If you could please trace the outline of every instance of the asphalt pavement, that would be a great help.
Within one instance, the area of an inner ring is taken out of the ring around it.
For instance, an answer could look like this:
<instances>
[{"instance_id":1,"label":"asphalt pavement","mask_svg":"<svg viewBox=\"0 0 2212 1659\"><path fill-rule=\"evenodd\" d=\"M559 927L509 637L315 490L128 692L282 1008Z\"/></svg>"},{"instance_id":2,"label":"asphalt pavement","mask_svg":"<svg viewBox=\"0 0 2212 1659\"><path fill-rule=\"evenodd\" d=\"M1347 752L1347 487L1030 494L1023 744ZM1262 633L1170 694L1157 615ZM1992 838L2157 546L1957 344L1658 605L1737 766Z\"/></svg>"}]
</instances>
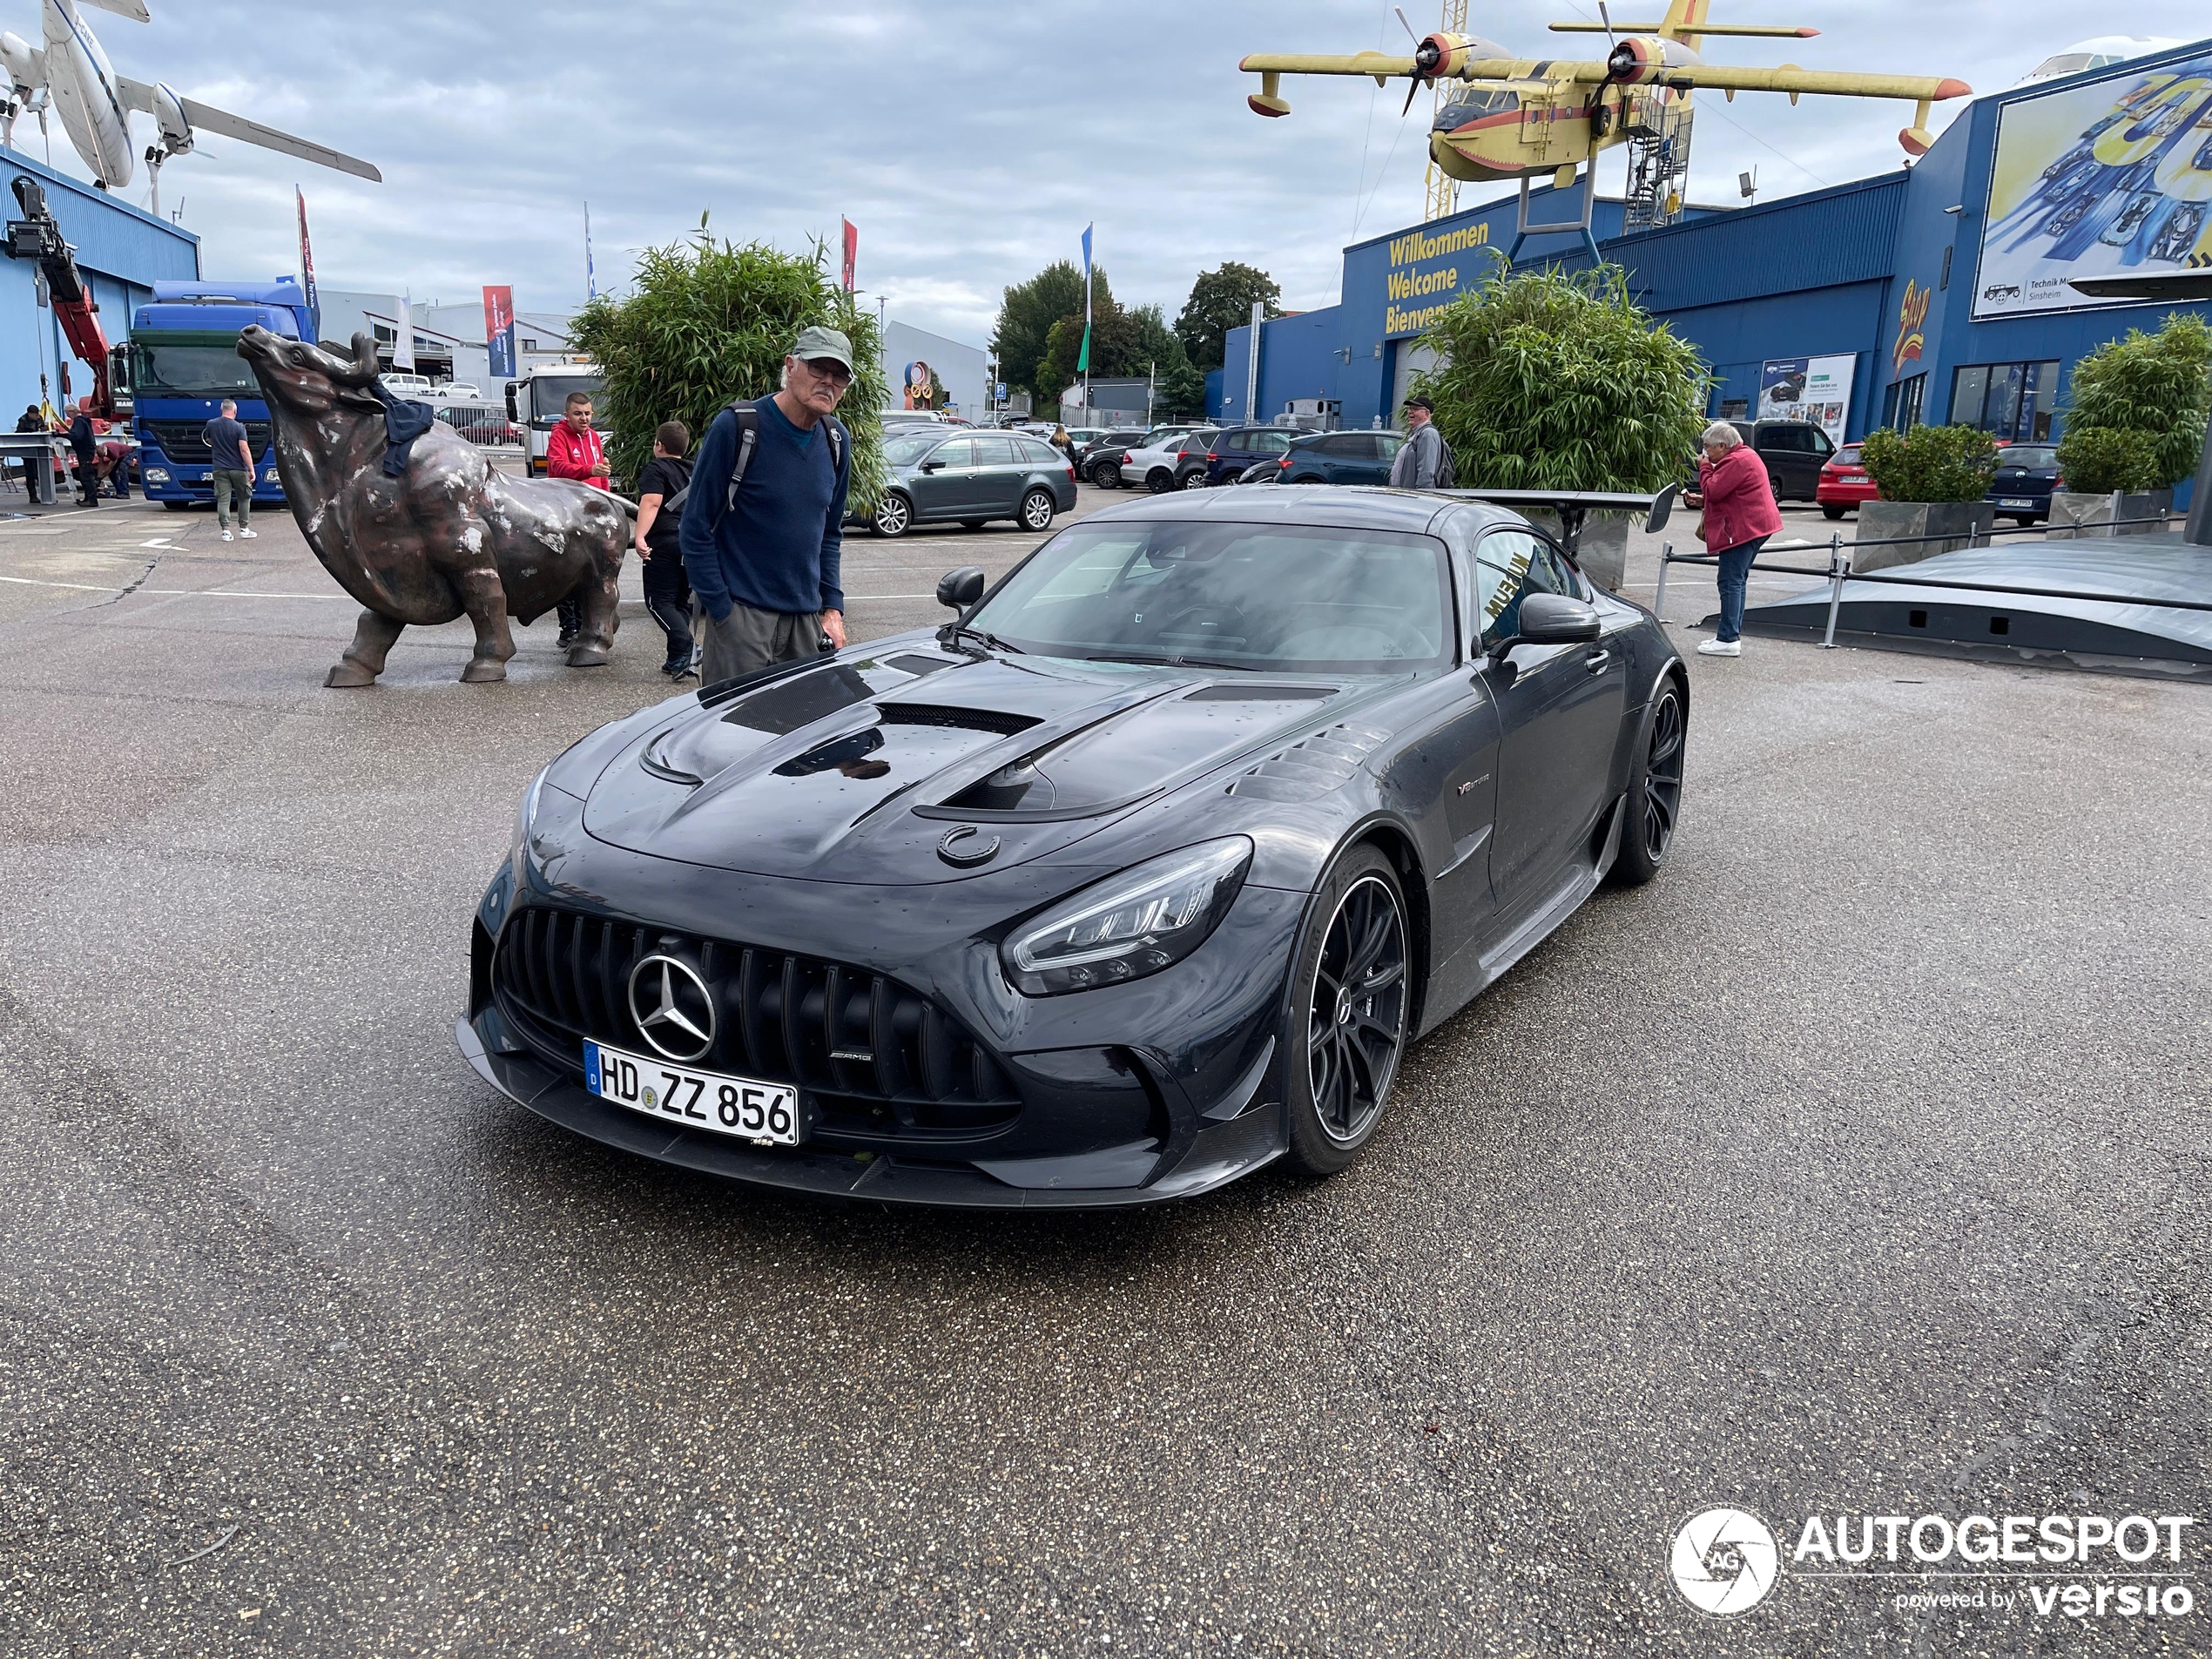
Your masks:
<instances>
[{"instance_id":1,"label":"asphalt pavement","mask_svg":"<svg viewBox=\"0 0 2212 1659\"><path fill-rule=\"evenodd\" d=\"M9 1057L0 1168L0 1651L8 1654L1747 1655L2212 1652L2212 1520L2158 1581L2195 1586L2193 1614L2148 1618L1902 1604L1952 1581L1785 1575L1756 1608L1730 1619L1695 1611L1669 1575L1677 1526L1710 1505L1756 1511L1791 1544L1809 1514L2212 1515L2212 1231L2206 1215L2212 1035L2212 700L2198 687L1753 640L1738 661L1694 658L1685 819L1668 868L1646 889L1602 895L1491 992L1413 1050L1379 1136L1349 1172L1317 1184L1271 1171L1180 1206L1095 1216L914 1213L766 1197L599 1150L482 1086L455 1050L472 906L506 849L517 795L548 755L664 691L659 638L631 588L610 666L567 670L541 621L498 686L461 685L467 625L408 631L375 689L323 690L355 614L280 512L247 543L142 502L0 520L0 1048ZM1005 529L848 541L845 578L857 638L936 622L935 577L958 563L1001 571L1038 539ZM1687 645L1712 588L1670 582L1669 615ZM1629 590L1649 594L1656 543L1637 539Z\"/></svg>"}]
</instances>

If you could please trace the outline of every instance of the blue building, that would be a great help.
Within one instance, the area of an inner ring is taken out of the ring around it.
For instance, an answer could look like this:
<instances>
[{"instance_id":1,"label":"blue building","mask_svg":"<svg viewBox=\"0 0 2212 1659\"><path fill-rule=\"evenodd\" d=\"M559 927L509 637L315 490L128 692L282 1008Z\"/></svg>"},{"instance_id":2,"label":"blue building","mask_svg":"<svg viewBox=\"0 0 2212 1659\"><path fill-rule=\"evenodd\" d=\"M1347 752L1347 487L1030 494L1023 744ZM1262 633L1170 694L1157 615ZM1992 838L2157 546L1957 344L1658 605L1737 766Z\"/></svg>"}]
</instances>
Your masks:
<instances>
[{"instance_id":1,"label":"blue building","mask_svg":"<svg viewBox=\"0 0 2212 1659\"><path fill-rule=\"evenodd\" d=\"M1958 421L2011 439L2050 438L2061 422L2067 376L2083 354L2135 327L2152 328L2174 306L2090 300L2068 285L2069 277L2212 266L2212 41L1976 99L1912 167L1750 207L1692 207L1671 226L1623 236L1619 202L1596 202L1593 231L1604 260L1623 267L1636 300L1699 347L1716 376L1710 413L1820 419L1839 442L1881 424ZM1345 426L1394 424L1413 376L1431 359L1420 335L1437 309L1494 270L1514 243L1520 206L1513 197L1345 248L1339 305L1263 323L1257 396L1250 387L1250 327L1231 330L1213 414L1223 420L1272 420L1297 398L1338 398ZM1514 268L1591 266L1579 235L1530 237ZM1561 216L1534 192L1532 223Z\"/></svg>"},{"instance_id":2,"label":"blue building","mask_svg":"<svg viewBox=\"0 0 2212 1659\"><path fill-rule=\"evenodd\" d=\"M44 186L50 207L97 302L99 321L111 346L127 338L134 309L151 300L153 281L199 278L199 238L166 220L9 149L0 150L0 204L12 219L18 211L6 186L17 174L30 174ZM42 303L36 260L0 259L0 408L9 426L24 405L39 401L43 384L57 409L65 395L80 395L92 389L92 369L74 359L51 309Z\"/></svg>"}]
</instances>

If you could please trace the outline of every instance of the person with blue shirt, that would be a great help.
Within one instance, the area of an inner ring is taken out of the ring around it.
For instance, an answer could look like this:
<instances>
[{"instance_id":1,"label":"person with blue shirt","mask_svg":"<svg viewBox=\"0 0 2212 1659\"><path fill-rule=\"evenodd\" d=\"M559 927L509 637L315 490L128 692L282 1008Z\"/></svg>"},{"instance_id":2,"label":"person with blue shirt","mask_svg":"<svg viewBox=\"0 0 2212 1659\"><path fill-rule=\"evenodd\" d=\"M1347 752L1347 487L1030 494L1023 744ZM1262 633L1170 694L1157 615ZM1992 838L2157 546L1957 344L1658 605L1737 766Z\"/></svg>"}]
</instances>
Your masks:
<instances>
[{"instance_id":1,"label":"person with blue shirt","mask_svg":"<svg viewBox=\"0 0 2212 1659\"><path fill-rule=\"evenodd\" d=\"M716 415L699 449L678 531L683 562L692 591L703 685L819 652L825 633L835 649L846 644L840 575L842 529L851 469L851 441L833 413L853 377L851 341L839 330L813 326L802 332L784 361L781 390L750 404L752 442L733 498L729 486L744 438L736 404Z\"/></svg>"}]
</instances>

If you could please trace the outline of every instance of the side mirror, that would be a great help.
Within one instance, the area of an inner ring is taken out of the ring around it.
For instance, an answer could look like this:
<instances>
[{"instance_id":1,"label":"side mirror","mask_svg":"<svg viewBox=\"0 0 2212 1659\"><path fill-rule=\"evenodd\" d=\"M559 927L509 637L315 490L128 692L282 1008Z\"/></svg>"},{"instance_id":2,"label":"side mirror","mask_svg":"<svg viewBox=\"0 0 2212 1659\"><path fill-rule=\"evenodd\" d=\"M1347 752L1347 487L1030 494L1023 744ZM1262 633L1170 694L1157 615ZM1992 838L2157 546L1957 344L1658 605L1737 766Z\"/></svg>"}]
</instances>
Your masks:
<instances>
[{"instance_id":1,"label":"side mirror","mask_svg":"<svg viewBox=\"0 0 2212 1659\"><path fill-rule=\"evenodd\" d=\"M1556 594L1539 592L1524 595L1520 604L1519 632L1509 644L1551 644L1596 640L1602 631L1601 617L1594 607L1579 600Z\"/></svg>"},{"instance_id":2,"label":"side mirror","mask_svg":"<svg viewBox=\"0 0 2212 1659\"><path fill-rule=\"evenodd\" d=\"M937 603L956 611L964 612L981 600L986 586L986 577L981 567L966 566L954 570L941 577L936 590ZM1595 612L1591 612L1594 624Z\"/></svg>"},{"instance_id":3,"label":"side mirror","mask_svg":"<svg viewBox=\"0 0 2212 1659\"><path fill-rule=\"evenodd\" d=\"M933 474L942 469L946 463L941 461L932 459L922 462L918 469L923 473Z\"/></svg>"},{"instance_id":4,"label":"side mirror","mask_svg":"<svg viewBox=\"0 0 2212 1659\"><path fill-rule=\"evenodd\" d=\"M504 399L507 418L510 422L519 419L517 407L517 388L514 382L508 382L504 389Z\"/></svg>"}]
</instances>

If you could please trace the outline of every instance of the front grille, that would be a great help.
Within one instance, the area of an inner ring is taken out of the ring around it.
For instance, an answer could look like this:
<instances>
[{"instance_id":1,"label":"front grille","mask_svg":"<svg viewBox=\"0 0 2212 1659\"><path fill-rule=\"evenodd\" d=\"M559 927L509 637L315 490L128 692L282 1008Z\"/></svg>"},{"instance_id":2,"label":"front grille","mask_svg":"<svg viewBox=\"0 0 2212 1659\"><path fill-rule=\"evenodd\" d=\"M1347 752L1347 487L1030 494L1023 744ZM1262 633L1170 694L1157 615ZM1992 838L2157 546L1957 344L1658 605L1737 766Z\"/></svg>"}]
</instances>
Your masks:
<instances>
[{"instance_id":1,"label":"front grille","mask_svg":"<svg viewBox=\"0 0 2212 1659\"><path fill-rule=\"evenodd\" d=\"M658 950L685 959L697 968L715 1001L716 1033L713 1046L692 1066L799 1087L811 1103L816 1134L923 1140L968 1137L1011 1123L1022 1106L1013 1082L988 1050L934 1003L889 977L818 959L535 906L516 912L501 936L493 968L494 990L524 1038L570 1076L582 1076L581 1039L588 1037L636 1054L653 1055L629 1007L628 980L637 961Z\"/></svg>"},{"instance_id":2,"label":"front grille","mask_svg":"<svg viewBox=\"0 0 2212 1659\"><path fill-rule=\"evenodd\" d=\"M142 441L153 442L171 462L185 464L210 464L212 452L205 436L206 420L142 419L138 422ZM244 421L251 449L257 460L266 453L271 441L271 427L268 421Z\"/></svg>"}]
</instances>

